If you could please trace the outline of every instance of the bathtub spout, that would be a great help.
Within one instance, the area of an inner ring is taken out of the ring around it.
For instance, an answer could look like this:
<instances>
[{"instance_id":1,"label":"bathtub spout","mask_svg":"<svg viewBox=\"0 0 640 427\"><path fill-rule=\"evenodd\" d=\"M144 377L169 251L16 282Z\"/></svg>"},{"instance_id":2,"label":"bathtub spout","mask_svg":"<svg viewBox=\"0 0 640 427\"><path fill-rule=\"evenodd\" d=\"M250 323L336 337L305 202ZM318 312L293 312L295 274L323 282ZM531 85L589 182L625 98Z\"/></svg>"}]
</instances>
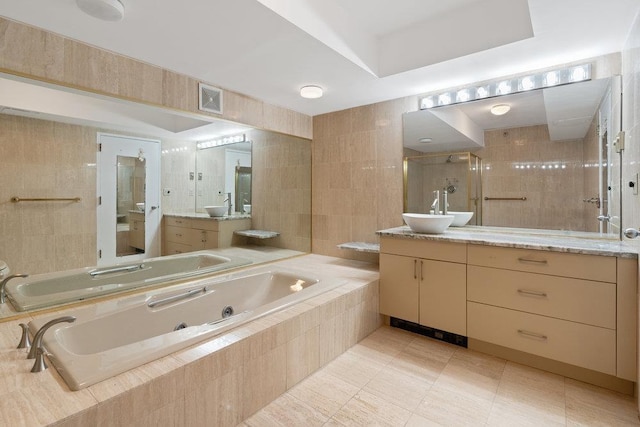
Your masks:
<instances>
[{"instance_id":1,"label":"bathtub spout","mask_svg":"<svg viewBox=\"0 0 640 427\"><path fill-rule=\"evenodd\" d=\"M4 304L5 303L6 295L5 287L8 281L14 278L25 278L29 276L28 274L14 274L7 277L3 280L0 283L0 304Z\"/></svg>"},{"instance_id":2,"label":"bathtub spout","mask_svg":"<svg viewBox=\"0 0 640 427\"><path fill-rule=\"evenodd\" d=\"M52 326L56 324L66 322L71 323L76 320L76 316L64 316L52 320L43 325L35 334L32 346L26 359L35 359L38 353L38 349L42 347L42 340L45 332Z\"/></svg>"}]
</instances>

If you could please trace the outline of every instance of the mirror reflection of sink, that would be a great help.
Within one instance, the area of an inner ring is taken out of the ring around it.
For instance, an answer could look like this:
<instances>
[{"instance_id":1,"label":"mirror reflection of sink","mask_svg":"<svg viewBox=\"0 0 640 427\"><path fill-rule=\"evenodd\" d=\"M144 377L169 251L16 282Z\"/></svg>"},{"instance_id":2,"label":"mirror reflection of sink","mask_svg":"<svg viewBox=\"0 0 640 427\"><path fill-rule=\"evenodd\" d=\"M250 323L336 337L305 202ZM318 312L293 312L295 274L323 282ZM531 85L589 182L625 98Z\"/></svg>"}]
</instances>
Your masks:
<instances>
[{"instance_id":1,"label":"mirror reflection of sink","mask_svg":"<svg viewBox=\"0 0 640 427\"><path fill-rule=\"evenodd\" d=\"M420 213L403 213L402 215L405 222L411 229L413 231L417 233L440 234L444 232L454 220L454 216L452 215L418 214Z\"/></svg>"},{"instance_id":2,"label":"mirror reflection of sink","mask_svg":"<svg viewBox=\"0 0 640 427\"><path fill-rule=\"evenodd\" d=\"M461 227L466 225L473 216L474 212L462 212L448 211L447 215L453 215L454 219L452 223L451 224L452 227Z\"/></svg>"},{"instance_id":3,"label":"mirror reflection of sink","mask_svg":"<svg viewBox=\"0 0 640 427\"><path fill-rule=\"evenodd\" d=\"M227 212L228 209L227 206L204 206L204 208L211 217L220 217L224 216Z\"/></svg>"}]
</instances>

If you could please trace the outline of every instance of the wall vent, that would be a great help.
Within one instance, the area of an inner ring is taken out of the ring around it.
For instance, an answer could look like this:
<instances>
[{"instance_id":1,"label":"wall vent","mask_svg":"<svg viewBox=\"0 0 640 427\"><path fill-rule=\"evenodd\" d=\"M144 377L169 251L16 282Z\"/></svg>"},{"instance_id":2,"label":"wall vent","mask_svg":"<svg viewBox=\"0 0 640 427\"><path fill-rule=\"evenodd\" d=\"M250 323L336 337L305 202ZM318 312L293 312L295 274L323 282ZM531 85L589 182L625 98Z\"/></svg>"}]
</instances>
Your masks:
<instances>
[{"instance_id":1,"label":"wall vent","mask_svg":"<svg viewBox=\"0 0 640 427\"><path fill-rule=\"evenodd\" d=\"M223 93L221 89L201 83L199 83L199 108L200 110L214 113L218 114L222 114L223 110Z\"/></svg>"}]
</instances>

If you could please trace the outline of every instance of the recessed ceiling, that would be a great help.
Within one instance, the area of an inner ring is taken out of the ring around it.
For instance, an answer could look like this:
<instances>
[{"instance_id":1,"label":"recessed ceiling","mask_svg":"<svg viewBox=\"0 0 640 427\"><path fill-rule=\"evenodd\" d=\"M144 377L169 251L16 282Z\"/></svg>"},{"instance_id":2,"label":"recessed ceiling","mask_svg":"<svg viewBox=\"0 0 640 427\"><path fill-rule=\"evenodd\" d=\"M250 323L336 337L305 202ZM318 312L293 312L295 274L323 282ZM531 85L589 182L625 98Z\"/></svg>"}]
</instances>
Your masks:
<instances>
[{"instance_id":1,"label":"recessed ceiling","mask_svg":"<svg viewBox=\"0 0 640 427\"><path fill-rule=\"evenodd\" d=\"M100 21L81 12L73 0L0 1L0 15L178 72L212 84L311 115L422 93L621 51L640 4L637 0L402 0L389 1L375 0L191 0L187 3L146 0L123 0L126 10L124 20L117 22ZM317 84L326 91L322 98L310 100L299 97L300 86Z\"/></svg>"}]
</instances>

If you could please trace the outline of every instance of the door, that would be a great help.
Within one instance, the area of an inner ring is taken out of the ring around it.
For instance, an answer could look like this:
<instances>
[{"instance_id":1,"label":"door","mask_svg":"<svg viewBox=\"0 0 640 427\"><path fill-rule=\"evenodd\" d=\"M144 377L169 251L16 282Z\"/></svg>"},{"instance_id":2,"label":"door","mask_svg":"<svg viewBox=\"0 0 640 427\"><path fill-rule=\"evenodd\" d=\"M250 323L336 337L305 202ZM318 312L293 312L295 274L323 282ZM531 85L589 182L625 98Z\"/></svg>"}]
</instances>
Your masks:
<instances>
[{"instance_id":1,"label":"door","mask_svg":"<svg viewBox=\"0 0 640 427\"><path fill-rule=\"evenodd\" d=\"M420 280L419 299L419 324L465 336L467 335L466 326L466 265L432 260L418 260L418 275Z\"/></svg>"},{"instance_id":2,"label":"door","mask_svg":"<svg viewBox=\"0 0 640 427\"><path fill-rule=\"evenodd\" d=\"M419 304L418 266L420 261L414 258L388 254L380 254L380 274L379 307L380 313L412 322L419 323Z\"/></svg>"},{"instance_id":3,"label":"door","mask_svg":"<svg viewBox=\"0 0 640 427\"><path fill-rule=\"evenodd\" d=\"M97 191L99 203L97 209L97 222L98 266L111 265L140 260L160 255L160 233L159 228L161 219L159 206L160 194L160 141L110 134L98 133Z\"/></svg>"}]
</instances>

